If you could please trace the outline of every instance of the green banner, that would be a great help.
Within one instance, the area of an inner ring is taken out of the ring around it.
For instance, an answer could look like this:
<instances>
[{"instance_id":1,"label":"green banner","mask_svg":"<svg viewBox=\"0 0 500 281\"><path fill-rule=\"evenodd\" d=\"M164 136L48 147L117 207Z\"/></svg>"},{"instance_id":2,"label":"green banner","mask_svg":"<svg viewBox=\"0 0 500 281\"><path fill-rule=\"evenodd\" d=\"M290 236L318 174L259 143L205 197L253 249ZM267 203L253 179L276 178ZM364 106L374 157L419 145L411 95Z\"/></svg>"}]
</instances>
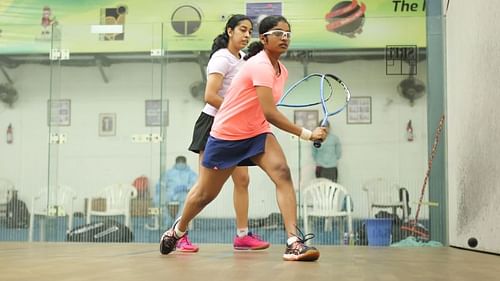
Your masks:
<instances>
[{"instance_id":1,"label":"green banner","mask_svg":"<svg viewBox=\"0 0 500 281\"><path fill-rule=\"evenodd\" d=\"M121 1L103 0L70 1L66 0L1 0L0 5L0 53L48 53L52 48L67 49L72 53L125 52L148 52L153 49L163 49L169 51L196 51L209 50L214 37L222 32L226 20L231 14L240 13L249 15L256 25L264 15L277 14L284 15L290 22L293 35L290 49L336 49L383 48L387 45L412 45L420 47L426 47L425 8L424 0L403 1L399 0L332 1L322 0L307 1L301 0L273 1L231 0L199 1L174 0L164 1L142 0L125 0Z\"/></svg>"}]
</instances>

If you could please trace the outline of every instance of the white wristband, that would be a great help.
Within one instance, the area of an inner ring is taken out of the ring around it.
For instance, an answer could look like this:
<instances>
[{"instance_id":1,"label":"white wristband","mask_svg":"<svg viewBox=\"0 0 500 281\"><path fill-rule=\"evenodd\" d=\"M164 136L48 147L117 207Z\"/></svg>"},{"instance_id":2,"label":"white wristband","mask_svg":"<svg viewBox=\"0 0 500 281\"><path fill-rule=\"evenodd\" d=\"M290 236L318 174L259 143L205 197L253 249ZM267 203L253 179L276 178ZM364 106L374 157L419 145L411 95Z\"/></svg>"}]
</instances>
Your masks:
<instances>
[{"instance_id":1,"label":"white wristband","mask_svg":"<svg viewBox=\"0 0 500 281\"><path fill-rule=\"evenodd\" d=\"M301 133L299 137L304 140L308 141L311 140L312 132L309 130L305 128L302 128L302 129Z\"/></svg>"}]
</instances>

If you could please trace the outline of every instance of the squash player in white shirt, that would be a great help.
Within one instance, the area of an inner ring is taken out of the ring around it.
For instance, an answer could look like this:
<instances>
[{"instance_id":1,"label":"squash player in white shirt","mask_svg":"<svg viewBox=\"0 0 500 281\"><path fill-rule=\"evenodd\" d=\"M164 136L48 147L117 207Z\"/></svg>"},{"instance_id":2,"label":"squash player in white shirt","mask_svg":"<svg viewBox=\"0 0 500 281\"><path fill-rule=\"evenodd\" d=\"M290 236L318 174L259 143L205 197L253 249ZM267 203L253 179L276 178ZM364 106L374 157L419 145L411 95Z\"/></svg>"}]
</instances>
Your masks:
<instances>
[{"instance_id":1,"label":"squash player in white shirt","mask_svg":"<svg viewBox=\"0 0 500 281\"><path fill-rule=\"evenodd\" d=\"M229 18L222 33L217 36L213 41L210 57L207 68L207 83L205 91L205 98L206 104L195 124L192 142L188 150L199 153L200 165L203 158L204 149L213 123L214 117L222 103L225 94L230 85L233 78L236 74L243 63L245 54L242 50L248 45L252 32L252 23L249 17L237 13ZM236 168L231 176L234 184L233 198L233 202L236 215L236 224L237 230L233 242L234 248L238 250L259 250L268 248L270 244L254 233L250 232L248 226L248 219L249 197L248 193L249 181L249 176L248 167L242 166ZM190 242L186 235L177 242L177 250L183 251L194 252L198 251L198 247Z\"/></svg>"}]
</instances>

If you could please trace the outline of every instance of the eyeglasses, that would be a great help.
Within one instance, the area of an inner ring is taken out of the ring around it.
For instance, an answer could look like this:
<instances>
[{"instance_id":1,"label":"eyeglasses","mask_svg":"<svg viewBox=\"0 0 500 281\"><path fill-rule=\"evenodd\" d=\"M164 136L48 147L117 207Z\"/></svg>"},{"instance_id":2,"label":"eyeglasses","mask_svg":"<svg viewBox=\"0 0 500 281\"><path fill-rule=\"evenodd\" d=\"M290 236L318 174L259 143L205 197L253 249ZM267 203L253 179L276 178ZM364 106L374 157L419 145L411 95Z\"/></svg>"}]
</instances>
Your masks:
<instances>
[{"instance_id":1,"label":"eyeglasses","mask_svg":"<svg viewBox=\"0 0 500 281\"><path fill-rule=\"evenodd\" d=\"M261 35L272 35L278 37L280 37L282 39L291 39L291 32L287 32L282 30L273 30L266 32Z\"/></svg>"}]
</instances>

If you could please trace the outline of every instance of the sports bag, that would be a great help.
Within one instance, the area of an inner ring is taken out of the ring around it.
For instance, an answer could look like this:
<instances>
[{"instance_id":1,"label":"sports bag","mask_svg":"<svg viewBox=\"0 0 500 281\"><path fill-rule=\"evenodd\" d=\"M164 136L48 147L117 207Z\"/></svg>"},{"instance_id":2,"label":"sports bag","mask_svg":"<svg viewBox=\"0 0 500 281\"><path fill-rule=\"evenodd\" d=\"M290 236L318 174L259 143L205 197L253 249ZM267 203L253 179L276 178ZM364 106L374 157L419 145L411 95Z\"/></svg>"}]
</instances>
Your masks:
<instances>
[{"instance_id":1,"label":"sports bag","mask_svg":"<svg viewBox=\"0 0 500 281\"><path fill-rule=\"evenodd\" d=\"M77 227L68 232L67 235L66 240L72 242L133 242L134 239L132 231L126 226L110 219L105 221L92 223Z\"/></svg>"}]
</instances>

